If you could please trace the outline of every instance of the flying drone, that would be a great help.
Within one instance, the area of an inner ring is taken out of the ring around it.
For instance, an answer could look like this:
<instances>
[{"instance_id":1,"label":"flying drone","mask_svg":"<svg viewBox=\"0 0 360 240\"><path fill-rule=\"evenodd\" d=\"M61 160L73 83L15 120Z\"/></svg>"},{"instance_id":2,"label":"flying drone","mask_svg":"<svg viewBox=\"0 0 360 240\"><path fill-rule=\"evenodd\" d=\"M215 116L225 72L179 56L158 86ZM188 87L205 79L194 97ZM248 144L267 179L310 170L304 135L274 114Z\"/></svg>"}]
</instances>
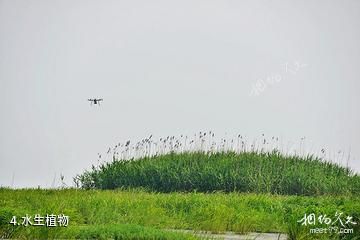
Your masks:
<instances>
[{"instance_id":1,"label":"flying drone","mask_svg":"<svg viewBox=\"0 0 360 240\"><path fill-rule=\"evenodd\" d=\"M97 99L99 98L95 98L93 99L89 99L87 100L91 102L91 106L92 104L99 105L100 107L100 102L104 100L101 98Z\"/></svg>"}]
</instances>

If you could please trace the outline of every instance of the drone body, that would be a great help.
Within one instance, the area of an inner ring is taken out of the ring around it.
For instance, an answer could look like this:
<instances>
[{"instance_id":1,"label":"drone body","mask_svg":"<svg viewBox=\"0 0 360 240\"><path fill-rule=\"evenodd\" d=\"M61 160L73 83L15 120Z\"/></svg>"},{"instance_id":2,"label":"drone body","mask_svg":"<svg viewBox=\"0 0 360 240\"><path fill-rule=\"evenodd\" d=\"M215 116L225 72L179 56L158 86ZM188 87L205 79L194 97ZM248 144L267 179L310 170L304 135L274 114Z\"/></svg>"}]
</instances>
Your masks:
<instances>
[{"instance_id":1,"label":"drone body","mask_svg":"<svg viewBox=\"0 0 360 240\"><path fill-rule=\"evenodd\" d=\"M93 99L89 99L87 100L91 102L91 106L92 104L99 105L100 105L100 102L104 100L101 98L97 99L99 98L95 98Z\"/></svg>"}]
</instances>

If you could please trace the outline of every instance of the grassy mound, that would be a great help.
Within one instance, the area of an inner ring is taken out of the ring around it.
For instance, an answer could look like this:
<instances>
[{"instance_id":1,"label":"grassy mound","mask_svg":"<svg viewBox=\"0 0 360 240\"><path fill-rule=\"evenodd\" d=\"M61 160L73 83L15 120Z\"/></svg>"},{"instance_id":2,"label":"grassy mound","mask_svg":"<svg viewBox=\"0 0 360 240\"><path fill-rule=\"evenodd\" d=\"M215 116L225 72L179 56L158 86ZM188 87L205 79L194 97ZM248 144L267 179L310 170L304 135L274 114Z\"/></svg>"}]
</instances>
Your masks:
<instances>
[{"instance_id":1,"label":"grassy mound","mask_svg":"<svg viewBox=\"0 0 360 240\"><path fill-rule=\"evenodd\" d=\"M252 152L236 153L232 152L212 153L197 152L173 153L157 156L143 158L136 160L115 160L110 163L105 163L97 167L93 166L91 171L87 171L75 178L79 185L86 189L92 188L99 189L132 188L142 187L154 191L162 192L189 191L207 192L218 191L231 192L235 191L240 192L271 193L289 195L360 194L360 176L349 169L311 156L304 158L296 156L285 156L276 151L270 153Z\"/></svg>"}]
</instances>

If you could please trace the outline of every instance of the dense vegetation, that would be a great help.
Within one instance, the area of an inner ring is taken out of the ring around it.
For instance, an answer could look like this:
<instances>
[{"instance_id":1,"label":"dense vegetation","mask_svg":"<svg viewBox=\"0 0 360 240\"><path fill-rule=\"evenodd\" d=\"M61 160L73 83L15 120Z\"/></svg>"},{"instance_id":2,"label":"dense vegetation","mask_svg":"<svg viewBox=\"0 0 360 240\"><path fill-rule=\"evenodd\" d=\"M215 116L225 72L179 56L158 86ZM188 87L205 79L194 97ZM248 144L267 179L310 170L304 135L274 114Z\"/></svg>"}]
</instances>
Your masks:
<instances>
[{"instance_id":1,"label":"dense vegetation","mask_svg":"<svg viewBox=\"0 0 360 240\"><path fill-rule=\"evenodd\" d=\"M49 238L116 239L196 239L196 236L174 231L174 229L217 232L232 231L237 233L258 232L285 232L290 240L301 239L359 239L360 224L360 175L353 173L350 169L324 160L325 149L321 158L301 154L302 157L288 154L276 136L269 141L263 136L260 142L249 144L240 134L234 139L222 139L217 143L212 132L201 132L193 138L185 136L160 138L158 142L150 136L136 143L127 142L110 148L105 156L111 157L112 161L104 161L104 156L99 155L100 164L74 178L76 186L81 188L56 190L27 189L17 190L0 188L0 238L34 238L45 239ZM51 213L68 215L71 219L68 227L58 228L51 228L35 226L14 226L9 223L13 216L20 218L28 214L32 216L36 214L46 215ZM298 222L308 213L335 219L341 212L345 222L347 216L351 216L351 220L358 224L346 223L340 226L339 222L331 226L353 229L352 233L334 233L311 234L309 229L330 227L316 220L316 224L304 226ZM300 147L299 154L305 151Z\"/></svg>"},{"instance_id":2,"label":"dense vegetation","mask_svg":"<svg viewBox=\"0 0 360 240\"><path fill-rule=\"evenodd\" d=\"M254 152L222 152L214 153L196 152L170 153L163 155L146 157L136 160L116 160L102 164L76 177L77 183L86 189L94 188L99 189L133 188L142 187L149 190L161 192L190 191L207 192L218 191L231 192L235 191L240 192L269 193L291 195L360 194L360 176L352 173L350 169L328 162L312 156L305 157L291 156L285 156L277 151L273 151L269 153L252 151Z\"/></svg>"},{"instance_id":3,"label":"dense vegetation","mask_svg":"<svg viewBox=\"0 0 360 240\"><path fill-rule=\"evenodd\" d=\"M137 190L124 191L116 190L93 190L89 191L76 189L52 190L31 189L15 190L2 188L0 192L0 238L36 238L40 239L55 238L77 238L106 239L110 238L123 239L194 239L192 236L170 232L163 229L183 229L206 230L215 232L228 231L233 231L241 233L257 231L262 232L286 232L290 239L355 239L356 235L360 230L359 225L349 226L354 229L354 234L339 235L319 234L309 234L308 227L302 226L297 222L307 213L325 214L333 218L337 210L347 215L354 217L353 221L360 222L360 196L325 196L317 197L272 195L268 194L218 193L207 194L203 193L154 193ZM45 215L50 213L58 214L62 213L70 217L69 226L65 228L50 228L35 226L13 226L9 223L13 215L20 218L26 214L33 216L37 214Z\"/></svg>"}]
</instances>

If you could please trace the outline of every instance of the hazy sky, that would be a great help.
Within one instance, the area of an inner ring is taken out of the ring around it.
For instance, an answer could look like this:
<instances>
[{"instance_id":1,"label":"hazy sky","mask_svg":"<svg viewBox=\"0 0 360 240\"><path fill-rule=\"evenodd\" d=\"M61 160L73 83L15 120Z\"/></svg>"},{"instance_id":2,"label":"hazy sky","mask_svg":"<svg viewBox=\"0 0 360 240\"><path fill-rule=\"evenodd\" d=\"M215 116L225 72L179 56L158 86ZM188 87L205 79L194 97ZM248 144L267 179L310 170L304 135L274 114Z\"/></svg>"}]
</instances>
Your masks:
<instances>
[{"instance_id":1,"label":"hazy sky","mask_svg":"<svg viewBox=\"0 0 360 240\"><path fill-rule=\"evenodd\" d=\"M360 0L289 1L285 0L264 1L216 0L147 1L143 0L120 1L58 0L0 0L0 185L19 187L51 186L55 175L64 174L66 182L71 184L71 178L96 162L98 152L104 152L109 146L128 139L137 140L152 134L159 136L190 134L203 130L212 130L219 134L245 134L250 139L262 134L280 136L286 141L296 142L305 135L307 146L323 147L330 151L344 150L351 153L350 166L360 171ZM101 97L105 99L101 107L91 106L86 100L91 97Z\"/></svg>"}]
</instances>

